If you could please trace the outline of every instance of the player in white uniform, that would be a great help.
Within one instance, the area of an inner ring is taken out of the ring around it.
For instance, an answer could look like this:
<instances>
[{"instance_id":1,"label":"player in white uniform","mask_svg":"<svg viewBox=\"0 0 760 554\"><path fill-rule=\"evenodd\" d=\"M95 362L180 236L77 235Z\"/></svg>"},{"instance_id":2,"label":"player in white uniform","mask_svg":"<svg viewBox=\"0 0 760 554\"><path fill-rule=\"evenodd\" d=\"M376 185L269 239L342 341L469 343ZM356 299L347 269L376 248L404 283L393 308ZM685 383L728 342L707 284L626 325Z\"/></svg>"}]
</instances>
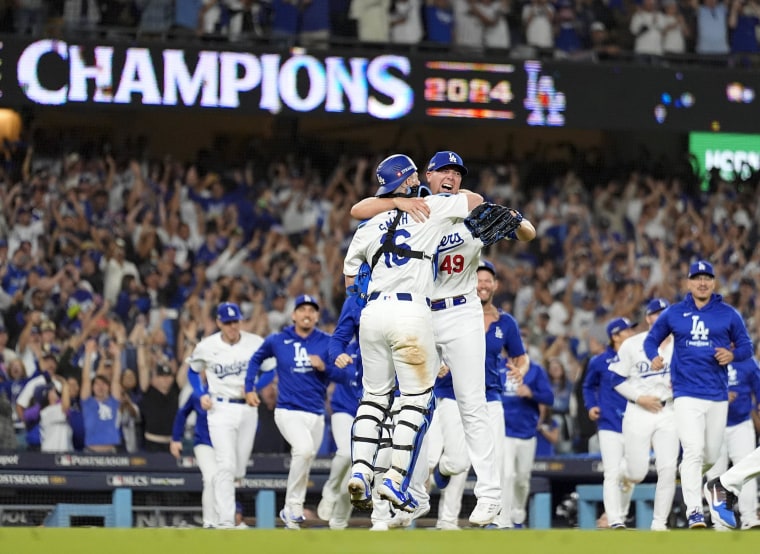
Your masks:
<instances>
[{"instance_id":1,"label":"player in white uniform","mask_svg":"<svg viewBox=\"0 0 760 554\"><path fill-rule=\"evenodd\" d=\"M445 229L440 238L436 256L436 275L434 296L431 305L436 342L443 362L451 371L456 399L464 428L470 462L478 475L474 493L479 500L469 519L472 524L482 526L490 524L498 514L501 504L499 469L496 463L493 432L489 425L485 388L485 338L483 330L483 310L477 294L477 270L483 245L479 239L475 239L465 225L460 221ZM460 156L451 150L435 153L429 162L426 174L427 183L434 196L459 193L462 180L467 171ZM423 203L425 199L364 200L352 208L351 215L358 218L371 216L380 210L398 206L419 221L432 214L431 205ZM523 220L514 238L520 240L532 240L535 236L535 230L529 221ZM440 474L448 476L466 471L466 464L447 466L445 458L439 465Z\"/></svg>"},{"instance_id":2,"label":"player in white uniform","mask_svg":"<svg viewBox=\"0 0 760 554\"><path fill-rule=\"evenodd\" d=\"M198 343L191 356L188 378L204 410L208 410L208 428L217 463L217 472L214 478L214 489L216 509L218 516L217 528L230 529L235 528L235 480L245 476L246 468L252 449L258 422L258 409L247 405L244 396L244 384L249 360L263 342L263 337L240 330L241 312L237 304L226 302L218 305L216 321L220 331L205 338ZM202 373L205 377L205 385L200 377Z\"/></svg>"},{"instance_id":3,"label":"player in white uniform","mask_svg":"<svg viewBox=\"0 0 760 554\"><path fill-rule=\"evenodd\" d=\"M730 528L736 528L738 524L735 512L737 497L745 484L749 481L757 478L760 473L760 446L743 458L730 469L717 478L710 480L704 485L703 490L709 506L713 521L717 521Z\"/></svg>"},{"instance_id":4,"label":"player in white uniform","mask_svg":"<svg viewBox=\"0 0 760 554\"><path fill-rule=\"evenodd\" d=\"M653 518L650 529L657 531L667 530L666 523L671 510L675 493L675 482L679 450L670 377L670 362L673 351L672 335L668 335L658 349L665 363L661 370L652 369L643 347L646 332L642 332L624 339L619 349L617 359L610 364L610 370L614 372L613 381L616 390L629 401L623 417L622 432L625 447L620 471L623 502L629 501L632 485L643 481L649 470L650 450L654 451L656 468L658 476L654 501ZM657 298L649 302L646 311L646 322L649 327L670 304L664 299Z\"/></svg>"},{"instance_id":5,"label":"player in white uniform","mask_svg":"<svg viewBox=\"0 0 760 554\"><path fill-rule=\"evenodd\" d=\"M430 305L434 273L433 259L441 237L454 223L465 218L471 209L482 202L482 197L473 194L454 197L429 196L424 199L431 216L423 222L416 221L406 213L395 211L380 213L359 226L349 246L344 265L347 287L353 284L363 261L373 266L368 299L360 320L360 345L364 366L363 385L364 391L354 424L352 436L352 477L348 483L353 505L367 507L371 502L371 480L382 424L390 408L396 378L401 395L396 399L400 412L392 436L393 449L391 465L378 489L381 496L402 510L412 513L418 503L407 491L418 453L418 446L423 438L432 415L434 380L439 368ZM408 156L394 155L380 162L376 172L380 186L376 195L406 194L410 188L419 185L417 168ZM479 319L478 330L482 339L482 323Z\"/></svg>"}]
</instances>

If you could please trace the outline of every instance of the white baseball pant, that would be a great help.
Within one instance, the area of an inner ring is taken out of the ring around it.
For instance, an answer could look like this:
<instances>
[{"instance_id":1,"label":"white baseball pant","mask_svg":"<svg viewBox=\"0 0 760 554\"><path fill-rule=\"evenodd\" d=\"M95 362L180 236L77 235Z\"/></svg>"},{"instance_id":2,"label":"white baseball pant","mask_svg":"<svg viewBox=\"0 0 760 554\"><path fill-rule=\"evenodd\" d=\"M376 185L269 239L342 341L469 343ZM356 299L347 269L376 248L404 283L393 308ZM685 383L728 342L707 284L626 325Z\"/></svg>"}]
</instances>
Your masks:
<instances>
[{"instance_id":1,"label":"white baseball pant","mask_svg":"<svg viewBox=\"0 0 760 554\"><path fill-rule=\"evenodd\" d=\"M525 439L510 437L504 437L501 442L503 443L502 473L503 477L502 506L499 522L503 527L512 527L516 524L524 524L527 514L526 508L530 490L530 482L536 448L536 437Z\"/></svg>"},{"instance_id":2,"label":"white baseball pant","mask_svg":"<svg viewBox=\"0 0 760 554\"><path fill-rule=\"evenodd\" d=\"M652 529L665 529L671 511L676 488L676 478L679 450L679 443L676 429L674 409L672 401L666 404L659 413L654 413L634 403L629 403L623 419L624 459L621 472L625 478L634 483L641 483L649 472L650 448L654 450L656 468L658 476L654 499Z\"/></svg>"},{"instance_id":3,"label":"white baseball pant","mask_svg":"<svg viewBox=\"0 0 760 554\"><path fill-rule=\"evenodd\" d=\"M213 404L208 413L208 423L210 439L213 445L217 466L217 470L214 480L214 493L219 527L233 527L235 523L235 479L245 477L246 467L252 451L258 422L258 410L248 405L216 401L212 399Z\"/></svg>"},{"instance_id":4,"label":"white baseball pant","mask_svg":"<svg viewBox=\"0 0 760 554\"><path fill-rule=\"evenodd\" d=\"M728 405L727 401L718 402L689 397L679 397L674 400L676 426L683 452L680 470L682 492L688 515L695 510L702 510L702 476L717 461L725 433Z\"/></svg>"},{"instance_id":5,"label":"white baseball pant","mask_svg":"<svg viewBox=\"0 0 760 554\"><path fill-rule=\"evenodd\" d=\"M749 419L739 424L727 427L724 441L718 459L706 475L708 481L727 471L729 459L735 465L752 453L755 448L756 436L753 420ZM738 495L738 506L741 516L742 524L749 522L754 522L758 521L757 510L758 506L757 491L757 479L750 479L741 487L741 491Z\"/></svg>"},{"instance_id":6,"label":"white baseball pant","mask_svg":"<svg viewBox=\"0 0 760 554\"><path fill-rule=\"evenodd\" d=\"M285 497L285 507L292 517L302 517L304 500L306 496L311 465L323 440L325 422L324 415L305 411L276 408L274 414L275 423L283 437L289 444L291 448L291 458Z\"/></svg>"},{"instance_id":7,"label":"white baseball pant","mask_svg":"<svg viewBox=\"0 0 760 554\"><path fill-rule=\"evenodd\" d=\"M330 502L334 502L333 512L329 522L330 528L335 529L347 528L352 509L349 495L345 494L350 477L349 470L351 466L351 429L353 422L353 416L344 412L332 413L331 420L331 432L337 448L331 463L330 473L322 491L322 497Z\"/></svg>"},{"instance_id":8,"label":"white baseball pant","mask_svg":"<svg viewBox=\"0 0 760 554\"><path fill-rule=\"evenodd\" d=\"M603 467L603 502L608 521L611 525L617 523L625 523L628 510L627 503L621 491L619 482L621 465L623 459L624 441L622 433L601 429L598 433L600 449Z\"/></svg>"},{"instance_id":9,"label":"white baseball pant","mask_svg":"<svg viewBox=\"0 0 760 554\"><path fill-rule=\"evenodd\" d=\"M201 472L203 485L202 494L202 516L204 528L217 525L218 519L216 508L214 492L214 477L217 471L216 459L214 450L211 446L203 444L194 445L193 453L197 464Z\"/></svg>"},{"instance_id":10,"label":"white baseball pant","mask_svg":"<svg viewBox=\"0 0 760 554\"><path fill-rule=\"evenodd\" d=\"M440 349L442 360L451 370L454 391L464 429L469 459L477 476L477 480L474 491L476 498L499 504L501 496L499 470L496 464L493 433L489 427L488 414L485 392L485 338L482 307L479 301L469 301L464 304L433 312L433 317L436 343Z\"/></svg>"},{"instance_id":11,"label":"white baseball pant","mask_svg":"<svg viewBox=\"0 0 760 554\"><path fill-rule=\"evenodd\" d=\"M723 486L735 494L739 495L744 485L751 479L757 478L760 473L760 447L754 450L731 468L720 477L721 482Z\"/></svg>"}]
</instances>

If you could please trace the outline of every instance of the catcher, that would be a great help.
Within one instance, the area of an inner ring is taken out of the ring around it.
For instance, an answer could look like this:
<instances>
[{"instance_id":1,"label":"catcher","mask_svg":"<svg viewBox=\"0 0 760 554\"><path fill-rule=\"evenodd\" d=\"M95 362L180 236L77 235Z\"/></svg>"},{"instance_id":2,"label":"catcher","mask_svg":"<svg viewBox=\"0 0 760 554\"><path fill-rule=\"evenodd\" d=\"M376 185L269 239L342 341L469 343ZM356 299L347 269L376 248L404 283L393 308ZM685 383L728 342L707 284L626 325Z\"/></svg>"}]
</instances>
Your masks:
<instances>
[{"instance_id":1,"label":"catcher","mask_svg":"<svg viewBox=\"0 0 760 554\"><path fill-rule=\"evenodd\" d=\"M489 413L486 400L484 316L477 290L477 272L482 247L504 238L531 241L536 233L532 224L515 210L491 204L482 204L471 211L465 222L453 224L440 240L436 257L435 295L431 299L435 337L443 362L450 368L456 400L465 432L466 449L459 449L444 443L443 453L436 468L438 487L445 487L450 476L466 471L470 462L478 476L474 491L478 501L468 520L475 526L485 526L493 521L501 507L500 462L494 445L503 443L503 436L497 438L492 430L502 428L488 419L503 418L503 413ZM451 151L441 151L433 156L427 166L426 178L431 194L458 194L467 169L459 155ZM350 212L354 218L364 219L386 210L397 208L408 213L417 221L424 221L431 211L423 198L367 198L355 205ZM427 496L423 486L429 472L415 472L410 487L414 497L420 499L420 513L426 508L423 501ZM443 436L451 435L450 430L444 429Z\"/></svg>"}]
</instances>

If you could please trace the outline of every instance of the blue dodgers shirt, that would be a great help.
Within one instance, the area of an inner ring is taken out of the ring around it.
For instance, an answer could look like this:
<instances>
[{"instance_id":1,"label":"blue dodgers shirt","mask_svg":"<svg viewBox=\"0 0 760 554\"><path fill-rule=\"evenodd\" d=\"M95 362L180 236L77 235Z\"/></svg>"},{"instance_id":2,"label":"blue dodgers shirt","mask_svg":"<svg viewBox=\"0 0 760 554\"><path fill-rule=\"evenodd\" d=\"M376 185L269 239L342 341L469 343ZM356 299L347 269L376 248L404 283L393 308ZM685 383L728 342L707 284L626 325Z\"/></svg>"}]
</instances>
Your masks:
<instances>
[{"instance_id":1,"label":"blue dodgers shirt","mask_svg":"<svg viewBox=\"0 0 760 554\"><path fill-rule=\"evenodd\" d=\"M753 353L753 346L743 320L738 311L723 302L721 294L713 294L707 304L700 309L695 304L692 296L689 292L684 299L663 311L648 333L643 345L646 355L652 361L658 354L658 346L672 332L674 339L674 348L671 364L671 379L674 399L683 396L715 401L725 401L728 397L727 371L725 366L719 365L715 358L715 348L722 347L733 350L734 362L740 362L751 357Z\"/></svg>"},{"instance_id":2,"label":"blue dodgers shirt","mask_svg":"<svg viewBox=\"0 0 760 554\"><path fill-rule=\"evenodd\" d=\"M256 383L262 362L271 357L275 357L278 382L278 396L276 408L305 411L317 414L324 414L326 390L330 380L346 383L350 380L348 373L337 368L328 362L328 350L330 335L316 328L305 338L298 335L292 324L281 332L268 336L250 360L247 371L245 385L246 393L250 392ZM313 368L309 358L310 354L320 356L325 363L326 371L318 371Z\"/></svg>"},{"instance_id":3,"label":"blue dodgers shirt","mask_svg":"<svg viewBox=\"0 0 760 554\"><path fill-rule=\"evenodd\" d=\"M730 402L728 407L727 426L734 426L750 419L755 406L752 395L754 394L755 398L760 400L760 370L756 358L752 357L740 362L733 362L727 365L727 372L729 392L736 393L734 400Z\"/></svg>"},{"instance_id":4,"label":"blue dodgers shirt","mask_svg":"<svg viewBox=\"0 0 760 554\"><path fill-rule=\"evenodd\" d=\"M519 384L505 378L504 391L501 398L504 410L505 436L523 439L529 439L536 436L539 417L539 404L550 406L554 403L554 395L548 377L544 368L531 361L527 374L523 378L523 383L531 389L532 398L522 397L517 395Z\"/></svg>"},{"instance_id":5,"label":"blue dodgers shirt","mask_svg":"<svg viewBox=\"0 0 760 554\"><path fill-rule=\"evenodd\" d=\"M596 406L600 407L600 417L597 423L598 429L622 433L622 419L628 401L614 389L614 379L615 373L609 369L610 364L617 359L617 353L611 346L607 346L605 351L593 357L589 362L586 375L583 384L584 405L587 411Z\"/></svg>"}]
</instances>

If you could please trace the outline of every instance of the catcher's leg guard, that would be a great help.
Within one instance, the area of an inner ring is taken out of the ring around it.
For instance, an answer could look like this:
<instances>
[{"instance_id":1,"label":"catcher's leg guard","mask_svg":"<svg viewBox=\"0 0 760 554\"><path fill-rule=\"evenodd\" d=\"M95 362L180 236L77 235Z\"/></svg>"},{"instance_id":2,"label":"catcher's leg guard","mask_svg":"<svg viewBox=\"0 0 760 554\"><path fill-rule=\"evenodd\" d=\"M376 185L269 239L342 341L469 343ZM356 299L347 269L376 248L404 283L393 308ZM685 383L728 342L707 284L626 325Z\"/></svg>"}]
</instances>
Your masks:
<instances>
[{"instance_id":1,"label":"catcher's leg guard","mask_svg":"<svg viewBox=\"0 0 760 554\"><path fill-rule=\"evenodd\" d=\"M371 478L374 472L376 459L381 442L382 427L384 422L388 417L392 396L391 392L384 395L376 395L365 392L358 408L352 427L351 443L352 473L359 472Z\"/></svg>"},{"instance_id":2,"label":"catcher's leg guard","mask_svg":"<svg viewBox=\"0 0 760 554\"><path fill-rule=\"evenodd\" d=\"M431 388L421 394L409 395L402 394L396 400L399 410L395 423L392 440L393 444L392 458L390 471L386 476L394 480L395 473L402 478L398 481L403 492L409 485L422 441L431 421L434 407L434 396Z\"/></svg>"}]
</instances>

